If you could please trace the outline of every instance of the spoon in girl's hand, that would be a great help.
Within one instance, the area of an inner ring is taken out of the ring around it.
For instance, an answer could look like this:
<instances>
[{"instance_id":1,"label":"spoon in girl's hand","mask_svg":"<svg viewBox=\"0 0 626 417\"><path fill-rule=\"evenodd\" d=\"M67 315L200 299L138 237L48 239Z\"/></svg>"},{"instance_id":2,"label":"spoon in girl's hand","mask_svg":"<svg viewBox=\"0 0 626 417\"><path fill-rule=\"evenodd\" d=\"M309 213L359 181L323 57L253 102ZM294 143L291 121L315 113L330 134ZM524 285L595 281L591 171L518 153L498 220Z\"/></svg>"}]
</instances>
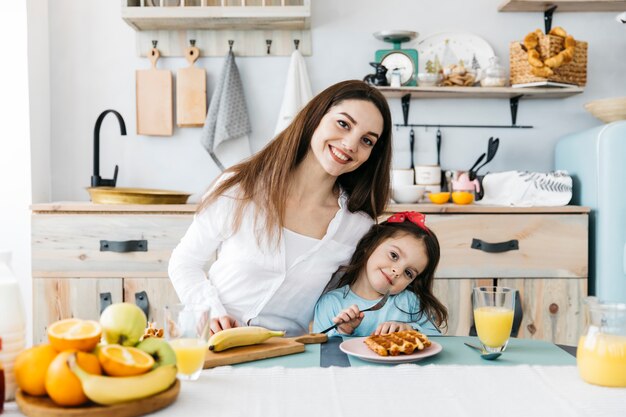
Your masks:
<instances>
[{"instance_id":1,"label":"spoon in girl's hand","mask_svg":"<svg viewBox=\"0 0 626 417\"><path fill-rule=\"evenodd\" d=\"M488 360L493 360L499 357L503 353L497 352L488 352L480 347L464 342L465 345L471 348L478 350L481 354L481 359Z\"/></svg>"}]
</instances>

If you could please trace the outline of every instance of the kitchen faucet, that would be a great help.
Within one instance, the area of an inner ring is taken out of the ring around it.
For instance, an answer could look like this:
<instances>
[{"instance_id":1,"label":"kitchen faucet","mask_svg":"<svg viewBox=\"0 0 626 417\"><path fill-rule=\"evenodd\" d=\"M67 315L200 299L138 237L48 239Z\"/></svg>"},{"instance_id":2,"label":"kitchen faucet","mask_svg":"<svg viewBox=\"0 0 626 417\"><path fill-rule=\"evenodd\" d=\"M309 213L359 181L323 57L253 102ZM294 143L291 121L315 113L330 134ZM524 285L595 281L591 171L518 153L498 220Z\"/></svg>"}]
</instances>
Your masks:
<instances>
[{"instance_id":1,"label":"kitchen faucet","mask_svg":"<svg viewBox=\"0 0 626 417\"><path fill-rule=\"evenodd\" d=\"M118 173L118 165L115 166L114 175L113 179L102 179L99 174L99 137L101 125L103 120L108 113L112 113L117 117L120 127L121 135L126 135L126 128L125 123L121 115L116 110L109 109L102 112L97 119L94 130L93 166L93 174L91 178L91 187L99 187L104 186L115 187Z\"/></svg>"}]
</instances>

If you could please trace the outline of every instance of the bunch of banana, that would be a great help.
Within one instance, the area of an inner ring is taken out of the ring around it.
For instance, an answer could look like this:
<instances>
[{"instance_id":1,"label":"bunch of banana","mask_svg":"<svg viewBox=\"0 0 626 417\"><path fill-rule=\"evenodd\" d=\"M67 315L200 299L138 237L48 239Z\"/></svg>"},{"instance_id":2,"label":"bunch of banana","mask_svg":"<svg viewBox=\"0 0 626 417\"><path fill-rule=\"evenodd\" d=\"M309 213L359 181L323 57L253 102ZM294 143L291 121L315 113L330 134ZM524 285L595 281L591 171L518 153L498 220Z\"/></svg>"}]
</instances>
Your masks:
<instances>
[{"instance_id":1,"label":"bunch of banana","mask_svg":"<svg viewBox=\"0 0 626 417\"><path fill-rule=\"evenodd\" d=\"M119 377L114 377L90 374L81 368L76 361L76 354L74 353L68 357L67 361L70 368L81 382L84 393L89 399L95 403L103 405L111 405L139 399L151 396L166 390L173 384L176 379L177 371L176 365L170 364L160 366L153 370L143 374L133 376Z\"/></svg>"},{"instance_id":2,"label":"bunch of banana","mask_svg":"<svg viewBox=\"0 0 626 417\"><path fill-rule=\"evenodd\" d=\"M248 327L238 327L224 330L214 334L209 340L209 350L216 352L219 352L234 347L252 345L261 343L272 337L282 337L286 333L283 331L275 331L256 326L250 326Z\"/></svg>"}]
</instances>

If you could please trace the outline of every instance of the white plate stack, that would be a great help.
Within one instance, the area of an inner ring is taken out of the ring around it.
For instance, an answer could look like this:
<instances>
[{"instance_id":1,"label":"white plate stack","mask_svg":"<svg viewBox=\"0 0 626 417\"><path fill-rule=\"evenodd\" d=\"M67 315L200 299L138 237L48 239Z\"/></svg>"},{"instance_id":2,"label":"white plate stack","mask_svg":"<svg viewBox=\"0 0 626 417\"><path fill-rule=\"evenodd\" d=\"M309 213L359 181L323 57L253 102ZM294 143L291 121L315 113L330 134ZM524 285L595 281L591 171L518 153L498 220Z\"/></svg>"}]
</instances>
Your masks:
<instances>
[{"instance_id":1,"label":"white plate stack","mask_svg":"<svg viewBox=\"0 0 626 417\"><path fill-rule=\"evenodd\" d=\"M0 355L0 362L4 368L5 378L5 401L13 400L15 396L16 386L14 371L14 366L15 360L19 354L25 347L26 338L25 331L26 326L24 309L18 283L9 266L11 256L9 252L0 252L0 342L1 346Z\"/></svg>"}]
</instances>

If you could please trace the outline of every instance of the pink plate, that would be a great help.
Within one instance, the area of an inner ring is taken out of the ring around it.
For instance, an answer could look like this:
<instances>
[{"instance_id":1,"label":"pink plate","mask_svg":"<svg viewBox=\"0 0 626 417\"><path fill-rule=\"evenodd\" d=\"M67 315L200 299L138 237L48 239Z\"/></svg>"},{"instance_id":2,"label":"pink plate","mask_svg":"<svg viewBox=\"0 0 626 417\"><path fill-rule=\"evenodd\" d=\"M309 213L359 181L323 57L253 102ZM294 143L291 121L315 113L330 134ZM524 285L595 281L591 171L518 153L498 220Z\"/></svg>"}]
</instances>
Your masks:
<instances>
[{"instance_id":1,"label":"pink plate","mask_svg":"<svg viewBox=\"0 0 626 417\"><path fill-rule=\"evenodd\" d=\"M339 347L346 354L357 357L363 360L378 363L387 363L394 364L415 362L427 357L435 355L442 351L442 346L438 343L431 340L431 346L428 347L421 351L417 351L412 354L408 355L401 354L396 356L381 356L368 348L364 341L367 337L355 337L347 340L341 343Z\"/></svg>"}]
</instances>

